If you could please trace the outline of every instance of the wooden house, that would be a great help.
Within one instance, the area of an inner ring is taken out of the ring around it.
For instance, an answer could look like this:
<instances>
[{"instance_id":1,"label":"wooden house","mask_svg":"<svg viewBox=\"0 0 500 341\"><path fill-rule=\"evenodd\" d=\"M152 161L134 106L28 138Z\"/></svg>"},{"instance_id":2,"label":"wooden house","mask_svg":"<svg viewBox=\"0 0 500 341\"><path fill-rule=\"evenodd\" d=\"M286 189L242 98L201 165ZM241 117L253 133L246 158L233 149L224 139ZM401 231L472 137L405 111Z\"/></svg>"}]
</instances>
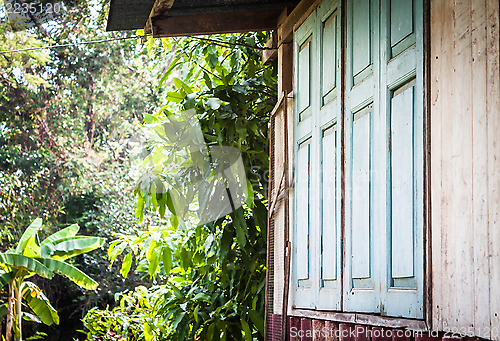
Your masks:
<instances>
[{"instance_id":1,"label":"wooden house","mask_svg":"<svg viewBox=\"0 0 500 341\"><path fill-rule=\"evenodd\" d=\"M139 3L132 0L112 0L108 26L109 30L143 28L157 36L188 35L274 29L277 36L268 45L277 48L264 58L278 58L280 98L271 117L271 143L266 340L394 340L480 337L500 341L500 125L499 0L306 0L299 1L215 0L150 0Z\"/></svg>"}]
</instances>

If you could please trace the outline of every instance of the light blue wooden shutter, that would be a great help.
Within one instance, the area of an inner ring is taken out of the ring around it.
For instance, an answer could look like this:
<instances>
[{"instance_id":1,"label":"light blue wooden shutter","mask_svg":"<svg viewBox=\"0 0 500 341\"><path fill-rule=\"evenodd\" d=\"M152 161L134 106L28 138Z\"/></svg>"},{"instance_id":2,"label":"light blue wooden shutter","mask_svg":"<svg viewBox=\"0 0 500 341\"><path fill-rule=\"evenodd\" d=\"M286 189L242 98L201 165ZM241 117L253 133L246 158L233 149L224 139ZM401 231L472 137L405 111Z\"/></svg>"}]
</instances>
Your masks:
<instances>
[{"instance_id":1,"label":"light blue wooden shutter","mask_svg":"<svg viewBox=\"0 0 500 341\"><path fill-rule=\"evenodd\" d=\"M422 167L423 149L422 21L422 0L348 0L347 34L348 38L346 77L346 159L347 163L346 176L346 268L344 287L344 307L345 311L372 312L390 316L421 318L423 303L423 171Z\"/></svg>"},{"instance_id":2,"label":"light blue wooden shutter","mask_svg":"<svg viewBox=\"0 0 500 341\"><path fill-rule=\"evenodd\" d=\"M294 133L296 156L295 164L296 176L294 195L296 199L295 223L294 255L293 260L295 272L293 302L296 307L335 310L341 310L341 259L339 185L340 163L336 161L340 158L340 153L338 140L340 135L337 122L340 105L338 82L339 77L340 23L337 1L325 0L295 32L295 51L296 117ZM305 171L306 159L308 160L309 184L307 205L301 189ZM304 240L306 223L308 229L307 246ZM309 206L307 219L305 208Z\"/></svg>"},{"instance_id":3,"label":"light blue wooden shutter","mask_svg":"<svg viewBox=\"0 0 500 341\"><path fill-rule=\"evenodd\" d=\"M340 53L340 11L337 1L325 0L316 10L317 21L316 25L319 48L319 64L320 89L316 101L318 108L316 122L316 133L318 137L320 156L319 165L320 183L319 200L321 208L318 224L320 263L320 275L318 296L316 300L318 309L341 310L341 257L342 253L341 246L340 181L340 142L341 131L338 123L340 110L340 91L339 87L340 71L339 63Z\"/></svg>"},{"instance_id":4,"label":"light blue wooden shutter","mask_svg":"<svg viewBox=\"0 0 500 341\"><path fill-rule=\"evenodd\" d=\"M388 117L387 124L387 160L388 167L387 220L386 228L382 232L386 237L380 242L384 247L384 259L389 263L383 276L381 304L385 315L418 318L423 318L423 139L423 41L422 37L423 9L422 0L387 0L382 2L381 22L388 24L381 26L381 36L388 37L381 42L381 104L385 109Z\"/></svg>"},{"instance_id":5,"label":"light blue wooden shutter","mask_svg":"<svg viewBox=\"0 0 500 341\"><path fill-rule=\"evenodd\" d=\"M313 127L314 99L315 87L311 85L314 84L314 69L316 57L315 48L316 44L314 31L315 17L313 16L306 20L295 33L294 41L295 65L295 89L294 148L294 188L293 192L294 202L292 245L292 294L294 306L302 308L314 308L314 301L316 288L315 284L317 276L315 272L316 267L316 250L314 225L316 208L313 187L316 181L314 164L316 159L315 138L312 134Z\"/></svg>"},{"instance_id":6,"label":"light blue wooden shutter","mask_svg":"<svg viewBox=\"0 0 500 341\"><path fill-rule=\"evenodd\" d=\"M379 115L378 86L379 71L377 67L378 63L379 34L378 29L378 1L362 0L352 0L347 2L347 31L348 43L345 72L346 84L346 189L346 213L345 236L346 266L344 276L344 311L373 312L378 311L380 294L377 288L380 264L377 257L376 242L379 204L384 207L377 196L379 191L375 168L380 166L377 159L380 146L377 140Z\"/></svg>"},{"instance_id":7,"label":"light blue wooden shutter","mask_svg":"<svg viewBox=\"0 0 500 341\"><path fill-rule=\"evenodd\" d=\"M423 301L423 165L422 0L347 0L347 29L346 64L343 69L345 84L345 122L340 121L340 28L339 9L336 1L325 0L296 31L294 39L295 71L294 167L295 171L294 194L292 276L293 305L298 308L377 313L390 316L422 318ZM345 137L345 193L340 193L340 136ZM342 244L340 201L341 194L345 194L345 239ZM345 268L341 267L343 253L346 257Z\"/></svg>"}]
</instances>

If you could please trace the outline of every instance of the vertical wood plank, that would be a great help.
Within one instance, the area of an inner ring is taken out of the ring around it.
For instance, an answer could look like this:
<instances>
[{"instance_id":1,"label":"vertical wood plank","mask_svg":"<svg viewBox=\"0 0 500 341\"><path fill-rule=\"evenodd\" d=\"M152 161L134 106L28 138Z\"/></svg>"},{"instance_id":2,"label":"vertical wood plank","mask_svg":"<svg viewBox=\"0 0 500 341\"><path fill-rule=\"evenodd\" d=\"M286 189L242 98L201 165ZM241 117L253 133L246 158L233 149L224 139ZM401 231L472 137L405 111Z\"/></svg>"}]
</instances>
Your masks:
<instances>
[{"instance_id":1,"label":"vertical wood plank","mask_svg":"<svg viewBox=\"0 0 500 341\"><path fill-rule=\"evenodd\" d=\"M486 97L488 117L488 190L489 243L490 257L490 293L491 311L490 309L492 331L496 331L496 335L492 335L493 340L500 340L500 245L500 137L500 49L499 0L487 0L487 90Z\"/></svg>"},{"instance_id":2,"label":"vertical wood plank","mask_svg":"<svg viewBox=\"0 0 500 341\"><path fill-rule=\"evenodd\" d=\"M448 253L454 250L453 244L448 237L453 235L452 223L449 218L452 211L452 206L450 202L452 198L453 184L449 175L445 172L452 168L451 159L450 155L452 154L450 140L450 123L454 122L452 115L454 100L453 80L454 49L453 35L449 33L454 31L454 9L453 2L448 0L443 0L444 4L442 8L441 17L436 17L436 20L443 20L443 33L439 38L441 41L441 66L439 83L438 87L441 104L441 111L434 114L440 115L443 125L441 143L441 159L436 161L441 162L442 168L440 176L441 184L441 188L442 198L442 205L441 210L442 218L437 225L433 225L437 233L441 233L441 245L435 250L441 250L441 261L439 265L435 260L432 265L441 266L442 270L440 278L436 278L435 282L441 283L441 289L440 294L437 298L437 307L442 313L443 318L441 328L451 328L448 324L448 317L451 311L454 311L454 298L456 294L456 279L452 270L453 263L450 263L448 259Z\"/></svg>"},{"instance_id":3,"label":"vertical wood plank","mask_svg":"<svg viewBox=\"0 0 500 341\"><path fill-rule=\"evenodd\" d=\"M490 290L489 267L488 228L488 160L487 141L488 137L487 124L487 109L484 95L487 91L486 56L486 1L471 1L472 81L472 118L473 130L472 134L473 158L472 162L473 168L473 205L472 209L473 217L473 226L474 272L473 276L474 296L474 326L477 331L477 335L486 338L490 338Z\"/></svg>"},{"instance_id":4,"label":"vertical wood plank","mask_svg":"<svg viewBox=\"0 0 500 341\"><path fill-rule=\"evenodd\" d=\"M361 117L354 119L352 133L353 137L352 193L352 256L352 278L370 278L370 117L371 113L360 113Z\"/></svg>"},{"instance_id":5,"label":"vertical wood plank","mask_svg":"<svg viewBox=\"0 0 500 341\"><path fill-rule=\"evenodd\" d=\"M442 265L443 261L442 256L443 249L441 236L443 200L442 191L442 154L441 150L442 144L442 97L440 88L444 65L443 42L442 38L445 28L445 23L450 20L446 13L446 0L434 0L430 2L431 40L430 44L431 52L431 106L430 110L431 134L431 216L431 220L432 278L432 300L433 307L432 326L433 330L442 330L442 306L441 302L442 290L442 280L443 276Z\"/></svg>"},{"instance_id":6,"label":"vertical wood plank","mask_svg":"<svg viewBox=\"0 0 500 341\"><path fill-rule=\"evenodd\" d=\"M433 289L434 327L439 329L455 327L462 328L474 327L474 331L478 336L495 339L499 338L500 276L500 256L497 250L500 239L499 226L500 197L499 148L500 133L499 34L499 1L486 0L442 1L431 1L431 27L433 40L431 44L433 79L431 144L432 189ZM449 36L450 28L453 35Z\"/></svg>"},{"instance_id":7,"label":"vertical wood plank","mask_svg":"<svg viewBox=\"0 0 500 341\"><path fill-rule=\"evenodd\" d=\"M455 0L455 25L454 29L455 59L453 74L453 80L454 92L458 95L454 97L453 110L448 110L447 122L451 122L451 139L446 143L451 145L451 168L447 170L452 178L452 185L450 201L454 212L449 216L451 232L448 236L454 245L454 250L449 250L448 256L452 267L453 279L455 287L454 307L451 311L455 319L450 321L453 325L467 328L473 326L474 289L473 284L474 263L473 244L474 238L472 220L472 162L473 158L472 149L472 80L471 31L471 0Z\"/></svg>"},{"instance_id":8,"label":"vertical wood plank","mask_svg":"<svg viewBox=\"0 0 500 341\"><path fill-rule=\"evenodd\" d=\"M414 116L413 114L414 102L413 95L414 87L412 86L396 96L392 98L391 115L391 154L392 221L392 278L406 278L414 276L414 202L413 198L414 192L414 169L413 160L414 156L413 149L414 130L413 123Z\"/></svg>"}]
</instances>

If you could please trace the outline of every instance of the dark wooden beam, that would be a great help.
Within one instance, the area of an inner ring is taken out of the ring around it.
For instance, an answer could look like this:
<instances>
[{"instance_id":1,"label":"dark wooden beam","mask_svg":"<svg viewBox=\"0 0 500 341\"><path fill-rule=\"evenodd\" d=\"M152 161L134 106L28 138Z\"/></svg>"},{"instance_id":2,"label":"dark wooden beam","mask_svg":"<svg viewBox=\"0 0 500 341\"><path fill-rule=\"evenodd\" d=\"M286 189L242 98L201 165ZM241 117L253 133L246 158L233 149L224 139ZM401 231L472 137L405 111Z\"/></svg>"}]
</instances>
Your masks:
<instances>
[{"instance_id":1,"label":"dark wooden beam","mask_svg":"<svg viewBox=\"0 0 500 341\"><path fill-rule=\"evenodd\" d=\"M149 34L153 32L152 24L155 19L159 17L166 16L167 16L169 12L175 1L176 0L156 0L154 3L153 7L146 23L144 29L145 34Z\"/></svg>"},{"instance_id":2,"label":"dark wooden beam","mask_svg":"<svg viewBox=\"0 0 500 341\"><path fill-rule=\"evenodd\" d=\"M263 58L263 64L266 65L270 63L278 57L277 38L277 36L276 31L274 31L271 38L267 41L265 47L269 49L263 51L262 60Z\"/></svg>"},{"instance_id":3,"label":"dark wooden beam","mask_svg":"<svg viewBox=\"0 0 500 341\"><path fill-rule=\"evenodd\" d=\"M236 33L241 32L271 30L277 28L277 20L282 10L267 10L265 11L233 12L234 13L212 13L195 15L177 16L166 16L162 15L150 18L151 22L151 32L154 37L181 36L186 36L210 34Z\"/></svg>"}]
</instances>

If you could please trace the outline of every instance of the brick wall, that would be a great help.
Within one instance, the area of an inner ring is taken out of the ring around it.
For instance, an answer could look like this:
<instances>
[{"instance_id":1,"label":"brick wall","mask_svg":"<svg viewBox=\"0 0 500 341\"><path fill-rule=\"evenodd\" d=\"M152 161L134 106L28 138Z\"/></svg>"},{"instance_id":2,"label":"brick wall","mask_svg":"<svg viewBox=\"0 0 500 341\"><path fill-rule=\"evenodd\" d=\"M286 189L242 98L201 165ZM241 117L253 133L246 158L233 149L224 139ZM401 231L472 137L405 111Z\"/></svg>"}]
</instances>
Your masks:
<instances>
[{"instance_id":1,"label":"brick wall","mask_svg":"<svg viewBox=\"0 0 500 341\"><path fill-rule=\"evenodd\" d=\"M461 339L442 336L431 336L426 333L420 332L414 332L409 330L385 328L372 326L360 325L313 319L287 316L287 327L285 331L287 341L461 341ZM270 323L268 327L268 341L281 341L281 316L274 314L269 319Z\"/></svg>"}]
</instances>

